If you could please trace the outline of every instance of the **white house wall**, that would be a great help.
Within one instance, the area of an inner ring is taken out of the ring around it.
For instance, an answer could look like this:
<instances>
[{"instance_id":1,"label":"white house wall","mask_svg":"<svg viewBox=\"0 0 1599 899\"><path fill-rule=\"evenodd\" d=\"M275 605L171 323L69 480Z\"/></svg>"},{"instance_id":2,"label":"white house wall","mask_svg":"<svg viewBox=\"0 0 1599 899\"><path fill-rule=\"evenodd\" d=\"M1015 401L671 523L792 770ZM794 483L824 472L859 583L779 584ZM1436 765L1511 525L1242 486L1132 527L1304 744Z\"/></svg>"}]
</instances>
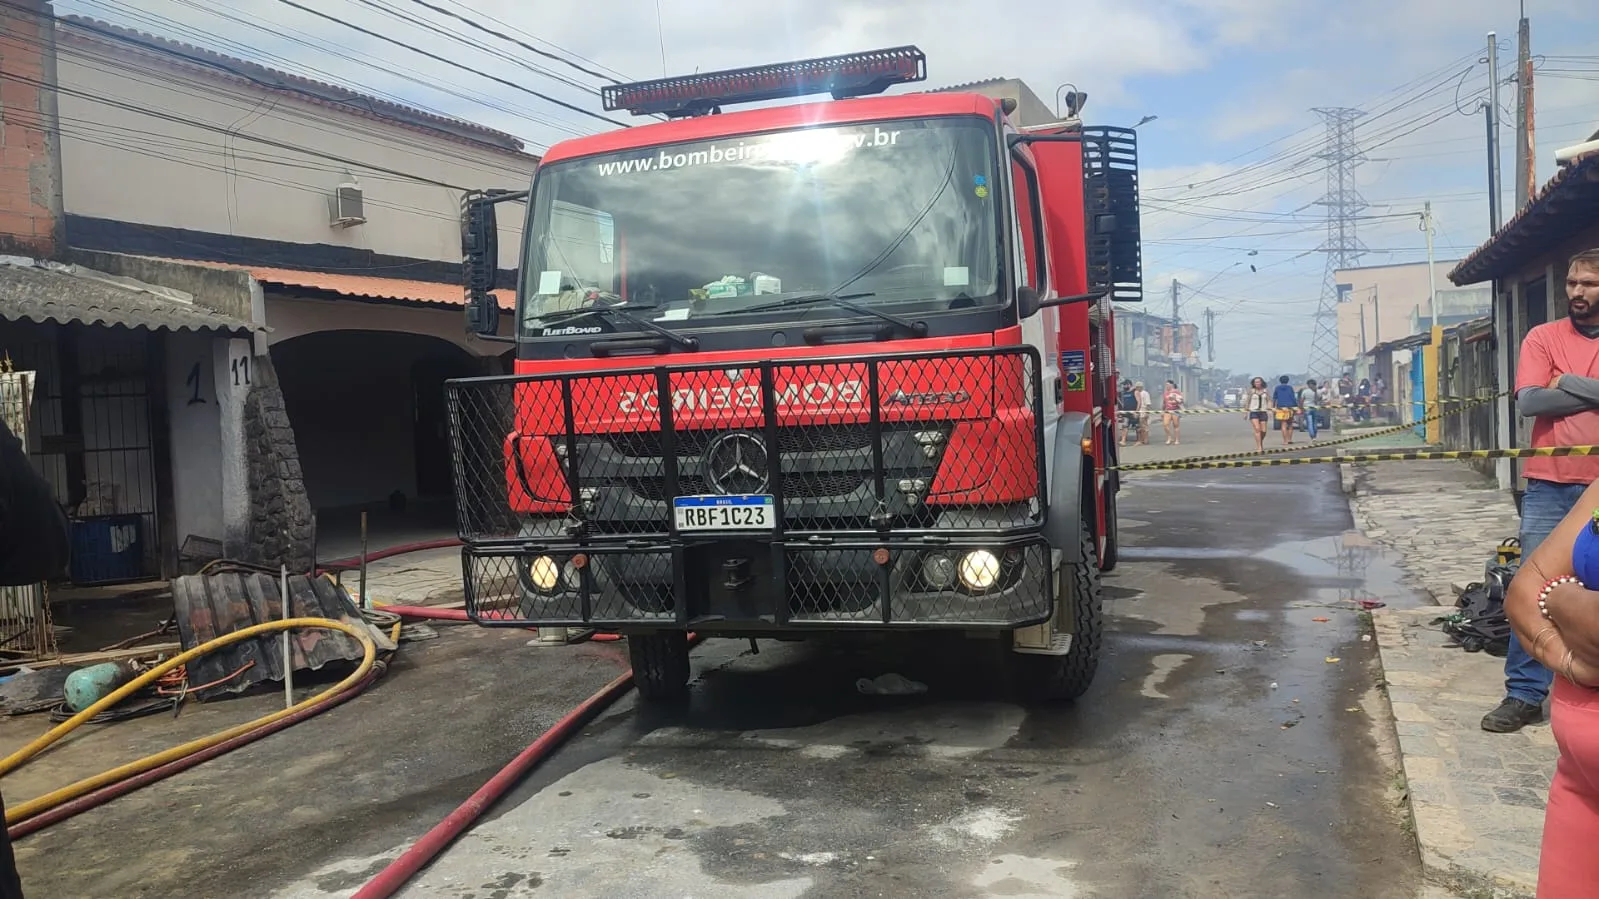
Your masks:
<instances>
[{"instance_id":1,"label":"white house wall","mask_svg":"<svg viewBox=\"0 0 1599 899\"><path fill-rule=\"evenodd\" d=\"M265 300L266 320L271 329L265 336L270 346L313 332L365 330L417 334L435 337L453 344L476 356L498 356L509 349L505 343L488 342L466 335L464 309L456 307L406 307L363 302L315 300L272 295ZM507 322L502 321L502 332L511 331Z\"/></svg>"},{"instance_id":2,"label":"white house wall","mask_svg":"<svg viewBox=\"0 0 1599 899\"><path fill-rule=\"evenodd\" d=\"M186 331L170 333L167 338L165 383L171 432L171 462L173 470L174 516L179 544L190 535L219 540L224 539L221 403L226 397L218 397L215 362L218 344L225 343L209 334Z\"/></svg>"},{"instance_id":3,"label":"white house wall","mask_svg":"<svg viewBox=\"0 0 1599 899\"><path fill-rule=\"evenodd\" d=\"M376 120L344 115L283 93L259 91L224 80L177 71L102 45L63 39L58 66L64 208L67 214L296 243L337 245L414 258L452 262L460 259L460 188L526 189L535 163L533 158L466 144ZM364 190L366 223L343 229L330 227L330 198L338 185L354 176ZM506 254L518 246L522 225L518 203L501 220L500 244ZM149 110L235 132L230 135L122 107ZM252 140L251 136L349 161L349 165ZM456 187L440 186L381 172L385 168Z\"/></svg>"}]
</instances>

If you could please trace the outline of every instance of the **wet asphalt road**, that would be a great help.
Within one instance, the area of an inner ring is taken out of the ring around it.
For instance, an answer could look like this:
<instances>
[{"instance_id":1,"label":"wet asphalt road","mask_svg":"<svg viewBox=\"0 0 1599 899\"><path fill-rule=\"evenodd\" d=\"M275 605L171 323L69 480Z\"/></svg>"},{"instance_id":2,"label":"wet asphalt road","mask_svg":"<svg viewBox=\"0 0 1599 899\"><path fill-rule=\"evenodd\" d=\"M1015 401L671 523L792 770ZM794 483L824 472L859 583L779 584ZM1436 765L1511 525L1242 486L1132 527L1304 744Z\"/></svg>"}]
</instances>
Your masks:
<instances>
[{"instance_id":1,"label":"wet asphalt road","mask_svg":"<svg viewBox=\"0 0 1599 899\"><path fill-rule=\"evenodd\" d=\"M886 655L812 645L708 643L697 652L694 697L685 709L640 708L630 698L598 720L407 888L406 897L899 897L1415 897L1420 868L1399 802L1373 648L1355 601L1400 594L1390 565L1344 536L1351 522L1334 468L1298 467L1139 474L1130 478L1121 496L1123 563L1106 581L1110 630L1098 681L1078 704L1028 710L997 697L993 673L956 646L898 647ZM1250 439L1237 417L1216 415L1185 421L1184 446L1135 448L1127 460L1247 450ZM337 862L274 894L280 898L342 895L404 846ZM863 697L854 680L891 671L927 683L925 696Z\"/></svg>"}]
</instances>

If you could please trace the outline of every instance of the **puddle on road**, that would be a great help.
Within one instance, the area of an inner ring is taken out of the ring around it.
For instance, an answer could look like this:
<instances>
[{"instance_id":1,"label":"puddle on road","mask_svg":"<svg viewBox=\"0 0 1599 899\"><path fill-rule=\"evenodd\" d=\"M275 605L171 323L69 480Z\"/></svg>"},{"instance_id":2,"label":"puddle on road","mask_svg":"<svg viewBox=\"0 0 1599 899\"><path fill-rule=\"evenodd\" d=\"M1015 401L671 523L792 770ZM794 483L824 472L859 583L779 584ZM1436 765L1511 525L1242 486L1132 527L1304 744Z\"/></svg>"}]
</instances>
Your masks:
<instances>
[{"instance_id":1,"label":"puddle on road","mask_svg":"<svg viewBox=\"0 0 1599 899\"><path fill-rule=\"evenodd\" d=\"M1396 608L1412 608L1429 604L1415 589L1406 585L1398 556L1354 529L1340 534L1309 541L1291 541L1264 547L1252 553L1189 547L1154 546L1124 547L1120 549L1120 559L1125 562L1166 562L1258 560L1283 566L1299 577L1316 585L1312 591L1333 590L1337 594L1326 599L1354 604L1361 600L1371 600ZM1268 613L1245 610L1235 613L1239 620L1268 621Z\"/></svg>"}]
</instances>

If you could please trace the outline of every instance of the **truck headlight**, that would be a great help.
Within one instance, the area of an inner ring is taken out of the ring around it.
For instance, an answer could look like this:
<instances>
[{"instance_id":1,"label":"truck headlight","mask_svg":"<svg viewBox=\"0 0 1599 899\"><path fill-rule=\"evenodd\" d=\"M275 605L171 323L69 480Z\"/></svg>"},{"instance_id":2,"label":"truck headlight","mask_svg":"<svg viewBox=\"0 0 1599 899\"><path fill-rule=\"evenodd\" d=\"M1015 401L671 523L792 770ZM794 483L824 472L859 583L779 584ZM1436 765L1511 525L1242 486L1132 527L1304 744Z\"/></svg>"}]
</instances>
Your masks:
<instances>
[{"instance_id":1,"label":"truck headlight","mask_svg":"<svg viewBox=\"0 0 1599 899\"><path fill-rule=\"evenodd\" d=\"M976 591L988 590L996 584L1000 575L1000 560L995 554L987 550L975 550L962 555L958 567L958 576L962 584L969 589Z\"/></svg>"},{"instance_id":2,"label":"truck headlight","mask_svg":"<svg viewBox=\"0 0 1599 899\"><path fill-rule=\"evenodd\" d=\"M528 567L528 575L530 583L537 589L544 592L553 592L559 586L561 574L561 568L553 558L546 556L541 556L534 559Z\"/></svg>"},{"instance_id":3,"label":"truck headlight","mask_svg":"<svg viewBox=\"0 0 1599 899\"><path fill-rule=\"evenodd\" d=\"M956 563L950 556L939 553L926 556L922 561L921 570L923 581L933 589L942 590L948 589L953 586L956 578Z\"/></svg>"}]
</instances>

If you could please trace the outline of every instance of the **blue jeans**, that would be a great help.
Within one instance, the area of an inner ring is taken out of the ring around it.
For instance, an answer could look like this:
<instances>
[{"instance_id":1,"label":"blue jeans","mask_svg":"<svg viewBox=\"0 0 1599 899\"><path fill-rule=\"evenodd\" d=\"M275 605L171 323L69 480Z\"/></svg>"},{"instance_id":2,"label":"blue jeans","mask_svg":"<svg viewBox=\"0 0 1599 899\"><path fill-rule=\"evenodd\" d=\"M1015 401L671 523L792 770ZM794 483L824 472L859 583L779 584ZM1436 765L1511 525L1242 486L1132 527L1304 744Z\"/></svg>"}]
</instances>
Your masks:
<instances>
[{"instance_id":1,"label":"blue jeans","mask_svg":"<svg viewBox=\"0 0 1599 899\"><path fill-rule=\"evenodd\" d=\"M1520 531L1522 559L1526 559L1574 507L1586 489L1587 485L1557 483L1529 478L1526 492L1523 498ZM1524 650L1512 630L1505 666L1507 696L1535 705L1541 705L1548 694L1552 680L1552 673Z\"/></svg>"},{"instance_id":2,"label":"blue jeans","mask_svg":"<svg viewBox=\"0 0 1599 899\"><path fill-rule=\"evenodd\" d=\"M1318 414L1316 408L1308 408L1305 412L1304 418L1306 425L1307 435L1312 441L1316 438L1318 427Z\"/></svg>"}]
</instances>

